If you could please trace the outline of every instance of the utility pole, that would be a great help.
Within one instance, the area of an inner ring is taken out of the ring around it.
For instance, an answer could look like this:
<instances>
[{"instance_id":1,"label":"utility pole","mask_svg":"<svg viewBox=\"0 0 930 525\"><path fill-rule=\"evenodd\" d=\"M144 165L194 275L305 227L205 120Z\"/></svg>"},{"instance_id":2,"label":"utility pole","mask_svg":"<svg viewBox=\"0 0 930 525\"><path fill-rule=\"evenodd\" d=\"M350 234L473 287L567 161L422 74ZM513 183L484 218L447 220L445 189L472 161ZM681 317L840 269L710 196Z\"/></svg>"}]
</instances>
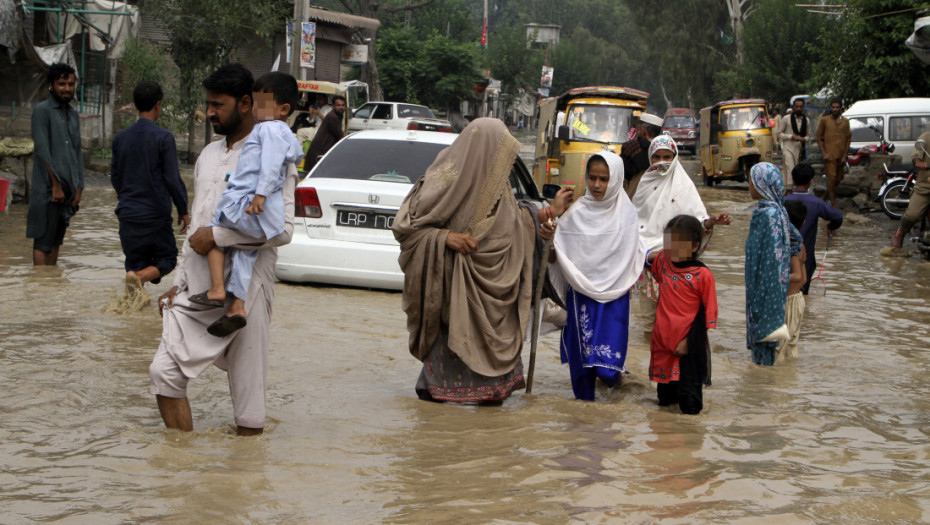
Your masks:
<instances>
[{"instance_id":1,"label":"utility pole","mask_svg":"<svg viewBox=\"0 0 930 525\"><path fill-rule=\"evenodd\" d=\"M300 54L302 31L302 22L306 21L307 17L308 0L296 0L294 8L293 30L291 46L291 59L289 73L296 78L304 81L306 73L304 69L300 67Z\"/></svg>"}]
</instances>

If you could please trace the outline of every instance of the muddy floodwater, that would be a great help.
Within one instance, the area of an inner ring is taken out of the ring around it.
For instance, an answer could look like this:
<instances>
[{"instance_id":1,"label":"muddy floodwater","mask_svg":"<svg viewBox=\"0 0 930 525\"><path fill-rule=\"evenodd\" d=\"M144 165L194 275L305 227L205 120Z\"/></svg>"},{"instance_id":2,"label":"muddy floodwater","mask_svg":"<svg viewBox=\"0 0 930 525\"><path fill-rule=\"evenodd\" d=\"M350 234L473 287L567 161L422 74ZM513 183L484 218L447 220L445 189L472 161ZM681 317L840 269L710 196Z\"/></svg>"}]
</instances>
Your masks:
<instances>
[{"instance_id":1,"label":"muddy floodwater","mask_svg":"<svg viewBox=\"0 0 930 525\"><path fill-rule=\"evenodd\" d=\"M533 394L517 393L501 407L449 406L418 401L413 390L420 364L410 355L399 293L278 283L275 288L266 434L255 438L235 438L226 375L213 367L190 385L195 432L164 431L148 386L147 368L159 342L161 326L154 304L136 313L120 315L104 312L121 290L123 273L112 191L101 178L88 191L61 250L60 269L33 268L25 230L25 205L13 205L0 221L0 523L410 523L414 524L517 523L914 523L930 521L930 332L930 262L877 256L892 231L889 218L871 213L859 224L846 223L830 248L823 274L826 296L815 283L804 318L798 361L766 369L752 364L745 346L743 252L752 206L744 184L700 189L710 212L730 212L734 224L718 228L703 259L716 276L720 308L719 329L712 334L714 382L705 392L705 412L695 417L656 407L655 388L647 378L648 347L634 316L627 382L610 393L599 389L597 403L573 401L567 368L560 364L555 333L541 339ZM168 282L148 288L156 296L169 288ZM817 258L822 259L826 238L820 235Z\"/></svg>"}]
</instances>

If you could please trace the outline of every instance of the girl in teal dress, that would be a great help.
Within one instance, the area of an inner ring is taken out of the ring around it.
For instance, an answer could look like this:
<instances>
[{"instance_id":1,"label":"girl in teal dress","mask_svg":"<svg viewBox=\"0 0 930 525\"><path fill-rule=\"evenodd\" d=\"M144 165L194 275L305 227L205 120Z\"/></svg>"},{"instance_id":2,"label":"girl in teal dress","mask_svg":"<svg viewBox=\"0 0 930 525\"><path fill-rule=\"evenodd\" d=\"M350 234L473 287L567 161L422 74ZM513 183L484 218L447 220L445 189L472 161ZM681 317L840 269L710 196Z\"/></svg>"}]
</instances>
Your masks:
<instances>
[{"instance_id":1,"label":"girl in teal dress","mask_svg":"<svg viewBox=\"0 0 930 525\"><path fill-rule=\"evenodd\" d=\"M784 204L784 189L782 175L772 163L759 163L750 170L749 194L760 203L753 212L745 248L745 268L747 335L747 345L756 364L773 366L779 339L788 336L785 324L785 304L788 290L791 256L799 252L801 239L799 232L790 224Z\"/></svg>"}]
</instances>

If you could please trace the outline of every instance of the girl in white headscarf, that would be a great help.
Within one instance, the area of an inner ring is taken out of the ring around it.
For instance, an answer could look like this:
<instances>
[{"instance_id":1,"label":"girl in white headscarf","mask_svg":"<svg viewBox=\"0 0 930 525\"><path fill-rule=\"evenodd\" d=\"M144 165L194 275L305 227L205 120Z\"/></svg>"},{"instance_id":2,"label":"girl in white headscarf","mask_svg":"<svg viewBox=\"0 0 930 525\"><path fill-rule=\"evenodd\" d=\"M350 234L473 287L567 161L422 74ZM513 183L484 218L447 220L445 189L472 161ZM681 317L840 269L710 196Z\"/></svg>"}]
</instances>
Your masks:
<instances>
[{"instance_id":1,"label":"girl in white headscarf","mask_svg":"<svg viewBox=\"0 0 930 525\"><path fill-rule=\"evenodd\" d=\"M610 387L618 385L624 371L628 339L629 313L629 290L634 285L644 266L646 250L637 233L636 212L623 189L623 161L615 153L604 151L589 158L585 177L587 192L561 218L554 238L555 260L549 267L551 281L568 310L568 321L562 332L560 350L562 361L569 364L573 390L576 398L593 402L595 393L595 381L598 377Z\"/></svg>"},{"instance_id":2,"label":"girl in white headscarf","mask_svg":"<svg viewBox=\"0 0 930 525\"><path fill-rule=\"evenodd\" d=\"M632 200L637 212L639 235L648 250L661 250L663 246L663 236L666 226L671 219L679 215L690 215L701 221L707 233L717 224L730 225L730 216L726 213L721 213L712 217L708 215L695 185L681 164L677 147L673 139L667 135L659 135L651 143L648 151L651 164L640 181ZM644 332L651 332L655 319L655 311L658 299L658 286L648 269L637 284L637 288L650 300L651 304L641 302L644 318ZM705 242L710 237L705 234Z\"/></svg>"}]
</instances>

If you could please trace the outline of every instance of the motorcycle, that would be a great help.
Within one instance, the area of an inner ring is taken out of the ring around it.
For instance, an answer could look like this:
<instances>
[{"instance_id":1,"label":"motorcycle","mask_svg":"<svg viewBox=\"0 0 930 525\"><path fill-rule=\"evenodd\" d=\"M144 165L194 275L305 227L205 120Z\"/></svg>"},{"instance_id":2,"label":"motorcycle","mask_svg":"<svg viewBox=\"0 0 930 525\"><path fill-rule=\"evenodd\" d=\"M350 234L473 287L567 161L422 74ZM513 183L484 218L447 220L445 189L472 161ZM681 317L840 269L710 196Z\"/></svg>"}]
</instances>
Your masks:
<instances>
[{"instance_id":1,"label":"motorcycle","mask_svg":"<svg viewBox=\"0 0 930 525\"><path fill-rule=\"evenodd\" d=\"M909 164L896 164L890 165L883 163L883 171L879 174L882 184L875 199L879 202L884 213L889 217L896 220L902 217L908 206L911 194L916 183L917 169Z\"/></svg>"},{"instance_id":2,"label":"motorcycle","mask_svg":"<svg viewBox=\"0 0 930 525\"><path fill-rule=\"evenodd\" d=\"M850 148L847 157L847 164L851 166L857 166L868 167L870 164L870 156L873 154L889 154L893 152L895 148L894 144L886 141L882 139L879 145L867 145L860 148Z\"/></svg>"}]
</instances>

